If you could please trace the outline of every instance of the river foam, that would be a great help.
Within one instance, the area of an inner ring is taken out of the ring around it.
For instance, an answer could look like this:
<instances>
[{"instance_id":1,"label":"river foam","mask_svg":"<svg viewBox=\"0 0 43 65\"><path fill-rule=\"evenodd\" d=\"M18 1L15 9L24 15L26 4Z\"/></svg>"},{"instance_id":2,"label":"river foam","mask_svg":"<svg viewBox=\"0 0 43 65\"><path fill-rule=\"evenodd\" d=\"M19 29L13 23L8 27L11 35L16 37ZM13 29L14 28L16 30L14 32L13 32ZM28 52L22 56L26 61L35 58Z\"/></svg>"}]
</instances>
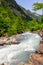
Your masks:
<instances>
[{"instance_id":1,"label":"river foam","mask_svg":"<svg viewBox=\"0 0 43 65\"><path fill-rule=\"evenodd\" d=\"M0 64L4 63L5 62L9 62L18 60L18 57L21 55L23 55L21 54L27 51L33 51L37 50L38 46L40 42L41 38L38 34L35 34L29 32L25 33L21 34L21 35L17 40L21 43L17 45L18 44L14 45L10 45L5 47L6 48L1 48L0 51ZM21 56L20 58L22 59Z\"/></svg>"}]
</instances>

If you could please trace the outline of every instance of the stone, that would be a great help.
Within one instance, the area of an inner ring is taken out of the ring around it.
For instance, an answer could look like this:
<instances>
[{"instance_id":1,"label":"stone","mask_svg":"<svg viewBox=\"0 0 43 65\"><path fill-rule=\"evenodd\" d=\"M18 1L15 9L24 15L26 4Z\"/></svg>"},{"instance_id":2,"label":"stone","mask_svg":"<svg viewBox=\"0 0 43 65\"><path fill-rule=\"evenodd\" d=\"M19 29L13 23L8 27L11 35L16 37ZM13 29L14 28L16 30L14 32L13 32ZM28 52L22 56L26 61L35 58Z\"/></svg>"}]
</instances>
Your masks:
<instances>
[{"instance_id":1,"label":"stone","mask_svg":"<svg viewBox=\"0 0 43 65\"><path fill-rule=\"evenodd\" d=\"M26 63L23 62L21 62L17 65L24 65Z\"/></svg>"},{"instance_id":2,"label":"stone","mask_svg":"<svg viewBox=\"0 0 43 65\"><path fill-rule=\"evenodd\" d=\"M38 53L39 53L43 54L43 41L41 41L39 46L38 49Z\"/></svg>"},{"instance_id":3,"label":"stone","mask_svg":"<svg viewBox=\"0 0 43 65\"><path fill-rule=\"evenodd\" d=\"M30 59L29 64L34 65L43 65L43 53L42 55L38 54L32 54L29 59Z\"/></svg>"},{"instance_id":4,"label":"stone","mask_svg":"<svg viewBox=\"0 0 43 65\"><path fill-rule=\"evenodd\" d=\"M8 45L15 44L19 44L19 40L18 42L17 39L20 35L18 34L16 35L14 35L10 37L1 37L0 40L0 45Z\"/></svg>"},{"instance_id":5,"label":"stone","mask_svg":"<svg viewBox=\"0 0 43 65\"><path fill-rule=\"evenodd\" d=\"M10 63L9 62L5 62L4 65L10 65Z\"/></svg>"},{"instance_id":6,"label":"stone","mask_svg":"<svg viewBox=\"0 0 43 65\"><path fill-rule=\"evenodd\" d=\"M0 65L10 65L10 63L9 62L5 62L1 64Z\"/></svg>"},{"instance_id":7,"label":"stone","mask_svg":"<svg viewBox=\"0 0 43 65\"><path fill-rule=\"evenodd\" d=\"M43 30L38 30L37 32L42 38L43 41Z\"/></svg>"}]
</instances>

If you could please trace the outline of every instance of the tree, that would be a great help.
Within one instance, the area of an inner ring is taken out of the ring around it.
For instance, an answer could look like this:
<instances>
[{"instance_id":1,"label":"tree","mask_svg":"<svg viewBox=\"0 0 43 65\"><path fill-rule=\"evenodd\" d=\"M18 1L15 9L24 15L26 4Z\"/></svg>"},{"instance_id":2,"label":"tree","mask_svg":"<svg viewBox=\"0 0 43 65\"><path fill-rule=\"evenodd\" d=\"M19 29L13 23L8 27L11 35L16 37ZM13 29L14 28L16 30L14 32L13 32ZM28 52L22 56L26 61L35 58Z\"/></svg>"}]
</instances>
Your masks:
<instances>
[{"instance_id":1,"label":"tree","mask_svg":"<svg viewBox=\"0 0 43 65\"><path fill-rule=\"evenodd\" d=\"M39 20L41 21L39 22L43 22L43 3L39 3L37 2L33 4L33 10L36 11L42 9L42 14Z\"/></svg>"},{"instance_id":2,"label":"tree","mask_svg":"<svg viewBox=\"0 0 43 65\"><path fill-rule=\"evenodd\" d=\"M39 3L37 2L33 4L33 10L36 11L42 9L42 16L43 14L43 3Z\"/></svg>"},{"instance_id":3,"label":"tree","mask_svg":"<svg viewBox=\"0 0 43 65\"><path fill-rule=\"evenodd\" d=\"M17 28L17 33L22 33L24 30L24 22L20 14L18 14L16 18L16 22Z\"/></svg>"}]
</instances>

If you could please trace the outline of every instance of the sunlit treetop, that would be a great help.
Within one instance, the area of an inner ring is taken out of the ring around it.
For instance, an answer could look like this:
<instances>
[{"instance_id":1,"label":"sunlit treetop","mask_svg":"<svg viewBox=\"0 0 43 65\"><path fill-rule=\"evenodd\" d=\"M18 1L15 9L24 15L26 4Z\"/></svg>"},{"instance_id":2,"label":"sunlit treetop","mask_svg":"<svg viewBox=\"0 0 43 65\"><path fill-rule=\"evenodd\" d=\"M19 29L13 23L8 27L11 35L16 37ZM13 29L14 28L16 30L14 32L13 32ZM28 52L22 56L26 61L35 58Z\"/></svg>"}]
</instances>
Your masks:
<instances>
[{"instance_id":1,"label":"sunlit treetop","mask_svg":"<svg viewBox=\"0 0 43 65\"><path fill-rule=\"evenodd\" d=\"M39 3L37 2L33 4L33 10L36 11L42 9L43 9L43 3Z\"/></svg>"}]
</instances>

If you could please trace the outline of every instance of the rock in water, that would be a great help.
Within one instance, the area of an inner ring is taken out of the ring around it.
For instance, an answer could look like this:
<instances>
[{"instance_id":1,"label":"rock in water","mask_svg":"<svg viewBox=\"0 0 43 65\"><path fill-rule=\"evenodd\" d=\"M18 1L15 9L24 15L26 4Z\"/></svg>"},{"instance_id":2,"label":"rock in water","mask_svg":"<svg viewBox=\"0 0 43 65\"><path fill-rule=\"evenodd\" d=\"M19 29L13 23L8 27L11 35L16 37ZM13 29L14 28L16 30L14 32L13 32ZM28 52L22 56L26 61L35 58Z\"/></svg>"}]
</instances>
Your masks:
<instances>
[{"instance_id":1,"label":"rock in water","mask_svg":"<svg viewBox=\"0 0 43 65\"><path fill-rule=\"evenodd\" d=\"M43 54L43 41L41 41L38 49L38 53Z\"/></svg>"},{"instance_id":2,"label":"rock in water","mask_svg":"<svg viewBox=\"0 0 43 65\"><path fill-rule=\"evenodd\" d=\"M32 54L30 57L29 65L43 65L43 55L39 54Z\"/></svg>"},{"instance_id":3,"label":"rock in water","mask_svg":"<svg viewBox=\"0 0 43 65\"><path fill-rule=\"evenodd\" d=\"M5 62L1 64L0 65L10 65L10 63L9 62Z\"/></svg>"}]
</instances>

